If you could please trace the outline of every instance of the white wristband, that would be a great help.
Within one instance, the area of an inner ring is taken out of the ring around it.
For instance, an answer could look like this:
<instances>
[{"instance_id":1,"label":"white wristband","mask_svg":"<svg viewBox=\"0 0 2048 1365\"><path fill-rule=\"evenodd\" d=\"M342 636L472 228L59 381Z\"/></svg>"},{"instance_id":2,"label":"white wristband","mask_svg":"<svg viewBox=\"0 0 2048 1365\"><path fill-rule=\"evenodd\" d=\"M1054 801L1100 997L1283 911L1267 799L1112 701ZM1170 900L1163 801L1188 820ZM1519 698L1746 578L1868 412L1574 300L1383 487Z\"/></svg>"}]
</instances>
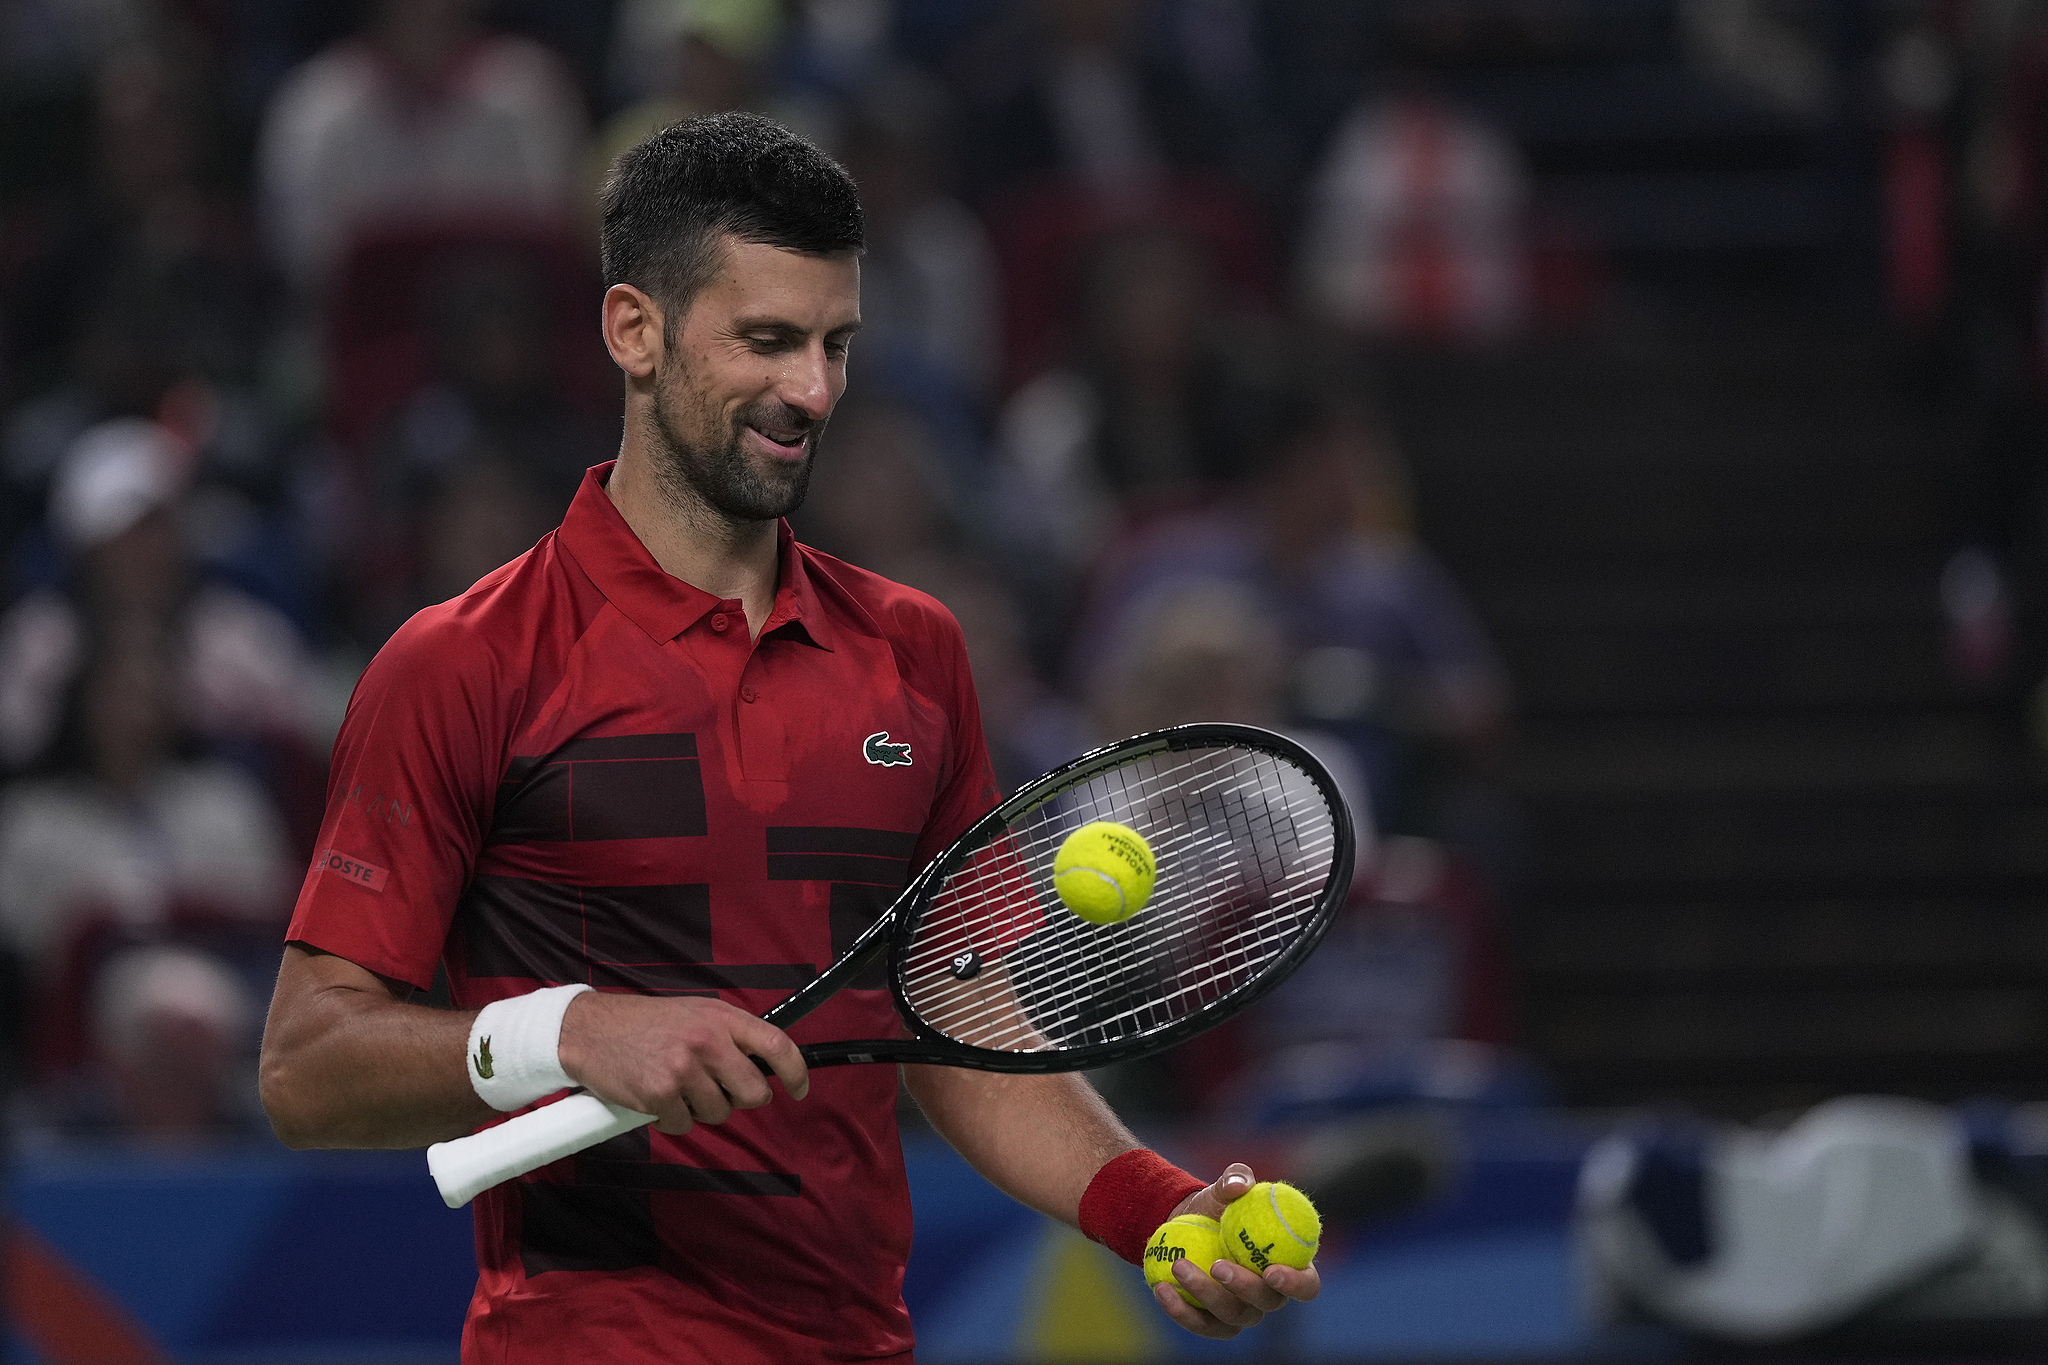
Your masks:
<instances>
[{"instance_id":1,"label":"white wristband","mask_svg":"<svg viewBox=\"0 0 2048 1365\"><path fill-rule=\"evenodd\" d=\"M476 1094L502 1113L517 1110L549 1094L576 1084L561 1067L558 1049L563 1016L572 998L593 988L585 983L543 989L488 1004L477 1015L469 1035L467 1070Z\"/></svg>"}]
</instances>

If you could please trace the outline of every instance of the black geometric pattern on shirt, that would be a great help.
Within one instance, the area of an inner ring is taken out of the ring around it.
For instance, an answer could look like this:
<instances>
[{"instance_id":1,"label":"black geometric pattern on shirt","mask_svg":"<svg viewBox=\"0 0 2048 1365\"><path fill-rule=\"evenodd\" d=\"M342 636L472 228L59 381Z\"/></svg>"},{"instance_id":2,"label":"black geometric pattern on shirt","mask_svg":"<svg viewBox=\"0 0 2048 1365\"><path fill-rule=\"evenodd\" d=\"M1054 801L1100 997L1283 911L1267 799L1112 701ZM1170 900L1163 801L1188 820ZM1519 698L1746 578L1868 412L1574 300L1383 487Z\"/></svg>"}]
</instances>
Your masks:
<instances>
[{"instance_id":1,"label":"black geometric pattern on shirt","mask_svg":"<svg viewBox=\"0 0 2048 1365\"><path fill-rule=\"evenodd\" d=\"M528 1276L556 1271L615 1271L660 1264L660 1244L653 1225L651 1192L711 1193L761 1197L783 1197L801 1194L801 1177L794 1173L703 1168L652 1160L651 1129L642 1127L589 1149L573 1158L573 1184L526 1182L515 1186L522 1201L520 1255Z\"/></svg>"},{"instance_id":2,"label":"black geometric pattern on shirt","mask_svg":"<svg viewBox=\"0 0 2048 1365\"><path fill-rule=\"evenodd\" d=\"M769 827L766 832L766 864L769 881L799 880L856 883L900 889L907 883L911 869L909 865L918 837L916 833L841 827Z\"/></svg>"},{"instance_id":3,"label":"black geometric pattern on shirt","mask_svg":"<svg viewBox=\"0 0 2048 1365\"><path fill-rule=\"evenodd\" d=\"M521 1203L520 1256L527 1276L559 1271L620 1271L660 1264L660 1243L655 1231L649 1191L622 1187L585 1188L541 1182L522 1182L516 1186Z\"/></svg>"},{"instance_id":4,"label":"black geometric pattern on shirt","mask_svg":"<svg viewBox=\"0 0 2048 1365\"><path fill-rule=\"evenodd\" d=\"M576 739L543 756L512 758L502 776L487 843L568 842L702 836L708 832L705 797L695 734L683 733Z\"/></svg>"},{"instance_id":5,"label":"black geometric pattern on shirt","mask_svg":"<svg viewBox=\"0 0 2048 1365\"><path fill-rule=\"evenodd\" d=\"M795 1173L704 1168L652 1159L652 1128L644 1127L616 1136L575 1156L575 1182L578 1186L777 1196L801 1194L801 1177Z\"/></svg>"},{"instance_id":6,"label":"black geometric pattern on shirt","mask_svg":"<svg viewBox=\"0 0 2048 1365\"><path fill-rule=\"evenodd\" d=\"M893 899L893 891L888 888L867 885L836 883L830 887L829 916L834 961L844 955L856 939L886 911ZM887 990L888 986L886 958L879 957L852 980L846 988L861 990Z\"/></svg>"},{"instance_id":7,"label":"black geometric pattern on shirt","mask_svg":"<svg viewBox=\"0 0 2048 1365\"><path fill-rule=\"evenodd\" d=\"M713 963L709 885L703 884L609 887L584 887L491 874L478 874L465 892L456 912L456 933L468 977L514 977L560 983L579 982L655 994L682 994L746 988L795 990L817 974L809 963L731 964Z\"/></svg>"}]
</instances>

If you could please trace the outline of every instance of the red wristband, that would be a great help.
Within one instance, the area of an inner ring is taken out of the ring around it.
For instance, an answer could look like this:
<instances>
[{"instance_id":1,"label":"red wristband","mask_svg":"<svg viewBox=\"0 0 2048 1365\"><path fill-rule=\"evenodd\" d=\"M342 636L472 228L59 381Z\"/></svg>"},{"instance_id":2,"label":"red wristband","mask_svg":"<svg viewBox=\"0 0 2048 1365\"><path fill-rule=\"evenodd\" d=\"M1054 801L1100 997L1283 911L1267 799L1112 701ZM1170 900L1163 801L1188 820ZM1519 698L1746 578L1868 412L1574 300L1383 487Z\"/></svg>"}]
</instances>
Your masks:
<instances>
[{"instance_id":1,"label":"red wristband","mask_svg":"<svg viewBox=\"0 0 2048 1365\"><path fill-rule=\"evenodd\" d=\"M1141 1264L1144 1248L1154 1232L1186 1197L1208 1185L1148 1149L1136 1148L1122 1153L1100 1167L1085 1191L1079 1205L1079 1228L1087 1237L1107 1247L1133 1265Z\"/></svg>"}]
</instances>

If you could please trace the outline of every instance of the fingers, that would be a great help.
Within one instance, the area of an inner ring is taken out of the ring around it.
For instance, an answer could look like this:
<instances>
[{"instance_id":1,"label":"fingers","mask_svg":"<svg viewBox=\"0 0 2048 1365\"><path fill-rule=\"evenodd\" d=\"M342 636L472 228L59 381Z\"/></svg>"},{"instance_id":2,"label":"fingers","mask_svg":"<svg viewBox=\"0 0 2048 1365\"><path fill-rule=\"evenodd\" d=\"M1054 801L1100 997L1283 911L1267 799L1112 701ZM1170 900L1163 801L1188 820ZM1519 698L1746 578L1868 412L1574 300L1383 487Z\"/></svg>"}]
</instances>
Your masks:
<instances>
[{"instance_id":1,"label":"fingers","mask_svg":"<svg viewBox=\"0 0 2048 1365\"><path fill-rule=\"evenodd\" d=\"M1279 1265L1270 1266L1263 1275L1228 1260L1219 1260L1206 1271L1183 1259L1174 1266L1175 1279L1198 1301L1192 1306L1167 1284L1155 1285L1154 1298L1173 1321L1193 1334L1213 1339L1230 1339L1289 1302L1313 1300L1320 1293L1321 1278L1313 1265L1301 1270ZM1247 1192L1256 1179L1249 1165L1234 1162L1216 1181L1187 1197L1176 1209L1175 1214L1202 1214L1219 1220L1226 1206Z\"/></svg>"},{"instance_id":2,"label":"fingers","mask_svg":"<svg viewBox=\"0 0 2048 1365\"><path fill-rule=\"evenodd\" d=\"M1287 1302L1287 1296L1267 1279L1262 1279L1259 1273L1228 1260L1220 1260L1211 1268L1210 1276L1217 1285L1262 1314L1277 1310Z\"/></svg>"},{"instance_id":3,"label":"fingers","mask_svg":"<svg viewBox=\"0 0 2048 1365\"><path fill-rule=\"evenodd\" d=\"M1154 1297L1166 1314L1187 1331L1212 1339L1229 1339L1262 1321L1265 1315L1282 1307L1290 1299L1311 1299L1320 1291L1320 1281L1314 1270L1296 1271L1283 1267L1271 1267L1264 1278L1228 1260L1218 1260L1207 1272L1185 1259L1174 1266L1175 1281L1199 1302L1192 1305L1165 1283L1154 1286Z\"/></svg>"},{"instance_id":4,"label":"fingers","mask_svg":"<svg viewBox=\"0 0 2048 1365\"><path fill-rule=\"evenodd\" d=\"M1192 1213L1220 1219L1225 1207L1249 1190L1255 1179L1250 1167L1243 1163L1233 1163L1210 1185L1188 1196L1175 1210L1177 1215Z\"/></svg>"},{"instance_id":5,"label":"fingers","mask_svg":"<svg viewBox=\"0 0 2048 1365\"><path fill-rule=\"evenodd\" d=\"M723 1123L734 1111L770 1104L775 1093L753 1058L764 1057L793 1098L802 1099L808 1088L808 1073L798 1048L781 1030L738 1008L710 998L661 999L613 994L579 996L565 1017L561 1049L564 1067L575 1080L603 1098L655 1115L658 1130L679 1135L698 1123Z\"/></svg>"},{"instance_id":6,"label":"fingers","mask_svg":"<svg viewBox=\"0 0 2048 1365\"><path fill-rule=\"evenodd\" d=\"M1315 1299L1320 1291L1321 1284L1318 1269L1312 1264L1307 1268L1299 1270L1279 1265L1270 1266L1264 1274L1264 1282L1279 1294L1294 1301L1305 1302Z\"/></svg>"},{"instance_id":7,"label":"fingers","mask_svg":"<svg viewBox=\"0 0 2048 1365\"><path fill-rule=\"evenodd\" d=\"M695 1126L695 1119L688 1102L682 1095L676 1094L642 1112L653 1112L657 1115L653 1127L658 1131L671 1135L682 1135Z\"/></svg>"},{"instance_id":8,"label":"fingers","mask_svg":"<svg viewBox=\"0 0 2048 1365\"><path fill-rule=\"evenodd\" d=\"M1172 1285L1162 1282L1153 1286L1153 1296L1164 1312L1178 1325L1195 1335L1211 1339L1227 1340L1235 1337L1241 1329L1224 1323L1205 1311L1190 1305L1177 1293Z\"/></svg>"},{"instance_id":9,"label":"fingers","mask_svg":"<svg viewBox=\"0 0 2048 1365\"><path fill-rule=\"evenodd\" d=\"M1196 1334L1214 1339L1228 1339L1263 1320L1264 1311L1244 1299L1192 1262L1183 1259L1174 1266L1174 1280L1198 1301L1192 1306L1168 1285L1158 1285L1155 1294L1162 1306L1179 1325ZM1219 1260L1212 1269L1224 1273L1237 1268Z\"/></svg>"},{"instance_id":10,"label":"fingers","mask_svg":"<svg viewBox=\"0 0 2048 1365\"><path fill-rule=\"evenodd\" d=\"M744 1033L735 1031L735 1040L741 1051L766 1063L781 1081L786 1092L794 1099L802 1099L808 1094L808 1071L799 1048L787 1034L762 1020L749 1015L744 1017L748 1026ZM760 1103L768 1103L767 1088L750 1062L748 1068L765 1095Z\"/></svg>"}]
</instances>

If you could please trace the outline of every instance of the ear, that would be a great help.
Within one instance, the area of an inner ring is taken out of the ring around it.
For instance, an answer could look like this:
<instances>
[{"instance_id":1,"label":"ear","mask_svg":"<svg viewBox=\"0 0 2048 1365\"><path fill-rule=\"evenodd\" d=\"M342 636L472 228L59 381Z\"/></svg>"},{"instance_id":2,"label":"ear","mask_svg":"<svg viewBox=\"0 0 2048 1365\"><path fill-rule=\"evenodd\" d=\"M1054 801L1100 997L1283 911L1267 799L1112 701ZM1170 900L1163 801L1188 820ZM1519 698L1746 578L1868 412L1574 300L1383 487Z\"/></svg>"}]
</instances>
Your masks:
<instances>
[{"instance_id":1,"label":"ear","mask_svg":"<svg viewBox=\"0 0 2048 1365\"><path fill-rule=\"evenodd\" d=\"M661 308L642 289L620 282L607 290L602 303L602 330L605 342L614 361L629 378L644 379L655 373L664 354L665 340L665 319Z\"/></svg>"}]
</instances>

